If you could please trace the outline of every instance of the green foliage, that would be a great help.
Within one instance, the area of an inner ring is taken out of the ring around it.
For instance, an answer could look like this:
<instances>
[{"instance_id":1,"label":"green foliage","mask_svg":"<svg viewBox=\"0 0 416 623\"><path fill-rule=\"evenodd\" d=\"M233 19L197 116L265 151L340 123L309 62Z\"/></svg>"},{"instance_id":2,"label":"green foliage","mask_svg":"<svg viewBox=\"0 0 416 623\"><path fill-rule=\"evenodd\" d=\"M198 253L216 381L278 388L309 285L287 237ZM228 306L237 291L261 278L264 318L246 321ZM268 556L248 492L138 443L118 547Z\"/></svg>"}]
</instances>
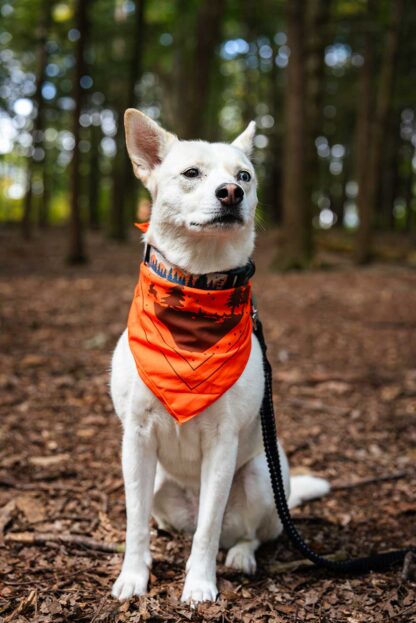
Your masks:
<instances>
[{"instance_id":1,"label":"green foliage","mask_svg":"<svg viewBox=\"0 0 416 623\"><path fill-rule=\"evenodd\" d=\"M207 98L203 110L198 111L203 131L215 140L231 140L252 117L256 119L259 130L254 157L259 173L262 210L266 219L273 216L282 166L281 145L285 128L283 102L286 85L286 66L290 53L286 41L285 4L269 0L243 2L226 0L221 17L221 40L215 51ZM316 227L328 226L320 217L325 209L335 210L336 203L352 222L356 197L352 183L356 178L355 129L358 105L358 76L362 60L363 35L369 27L377 34L375 66L378 72L386 33L390 2L379 2L371 23L366 22L366 0L334 0L331 5L331 15L325 36L328 42L322 98L322 105L317 157L319 164L313 191L313 216ZM125 105L135 41L135 3L131 0L92 0L90 15L90 30L87 43L84 108L81 120L81 173L84 221L88 221L88 204L91 186L98 184L99 220L104 225L108 223L112 202L111 192L115 162L125 147L115 138L123 132L120 115ZM0 118L2 138L0 142L0 220L15 221L21 218L27 159L34 156L31 141L36 110L34 96L39 28L45 13L45 0L0 0L2 31L0 35ZM195 63L197 23L204 0L146 0L145 5L141 71L135 90L135 104L175 131L189 112L179 106L183 92L194 84L198 67ZM45 157L34 162L37 179L35 207L40 205L43 179L50 196L49 217L50 223L66 221L69 213L69 165L72 153L71 115L76 41L79 33L74 29L75 0L50 0L51 16L47 38L47 62L43 76L44 122L42 145ZM414 197L413 185L407 181L414 175L415 109L415 87L413 78L416 67L416 6L408 1L401 41L399 64L394 91L391 130L394 135L394 157L397 167L393 200L403 199L404 212L397 209L391 220L401 227L415 220L406 218ZM22 99L27 104L28 99L33 101L33 112L21 114ZM271 179L275 188L270 190Z\"/></svg>"}]
</instances>

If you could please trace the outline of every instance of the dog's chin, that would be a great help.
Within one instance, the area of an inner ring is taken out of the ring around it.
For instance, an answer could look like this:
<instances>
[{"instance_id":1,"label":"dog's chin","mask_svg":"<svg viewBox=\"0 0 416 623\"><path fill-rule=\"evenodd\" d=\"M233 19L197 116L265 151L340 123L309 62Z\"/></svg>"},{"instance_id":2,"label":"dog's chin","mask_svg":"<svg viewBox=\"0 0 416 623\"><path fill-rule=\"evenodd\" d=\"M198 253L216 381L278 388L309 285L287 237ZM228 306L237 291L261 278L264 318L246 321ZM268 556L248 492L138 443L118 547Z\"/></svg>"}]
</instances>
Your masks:
<instances>
[{"instance_id":1,"label":"dog's chin","mask_svg":"<svg viewBox=\"0 0 416 623\"><path fill-rule=\"evenodd\" d=\"M245 225L245 221L240 214L219 214L207 221L199 220L192 221L187 224L188 229L193 232L208 233L212 232L221 233L233 232L241 228Z\"/></svg>"}]
</instances>

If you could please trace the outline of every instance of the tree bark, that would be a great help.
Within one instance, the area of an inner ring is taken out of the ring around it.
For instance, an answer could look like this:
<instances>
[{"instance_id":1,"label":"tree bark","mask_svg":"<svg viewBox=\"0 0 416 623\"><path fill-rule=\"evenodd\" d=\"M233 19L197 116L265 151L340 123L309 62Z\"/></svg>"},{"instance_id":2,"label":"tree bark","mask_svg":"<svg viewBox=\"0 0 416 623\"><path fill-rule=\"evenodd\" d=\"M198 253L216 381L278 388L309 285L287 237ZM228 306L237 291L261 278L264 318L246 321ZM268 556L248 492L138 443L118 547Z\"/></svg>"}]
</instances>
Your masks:
<instances>
[{"instance_id":1,"label":"tree bark","mask_svg":"<svg viewBox=\"0 0 416 623\"><path fill-rule=\"evenodd\" d=\"M311 223L308 217L305 176L306 129L305 106L305 65L304 42L304 8L302 0L291 0L287 6L287 22L288 44L291 51L287 72L287 81L285 95L285 123L283 187L283 218L284 240L282 252L278 264L282 269L303 268L309 263L311 255Z\"/></svg>"},{"instance_id":2,"label":"tree bark","mask_svg":"<svg viewBox=\"0 0 416 623\"><path fill-rule=\"evenodd\" d=\"M270 112L274 119L274 124L269 133L269 141L266 164L266 174L264 191L266 211L269 218L275 223L280 225L282 220L282 146L280 125L278 121L282 116L282 112L281 97L278 80L278 70L274 61L270 74L269 92L270 108ZM277 55L277 44L271 43L273 51L273 61Z\"/></svg>"},{"instance_id":3,"label":"tree bark","mask_svg":"<svg viewBox=\"0 0 416 623\"><path fill-rule=\"evenodd\" d=\"M38 215L38 223L39 227L44 229L49 226L50 214L50 190L51 178L48 172L48 165L47 158L45 155L42 172L43 187L43 191L39 206Z\"/></svg>"},{"instance_id":4,"label":"tree bark","mask_svg":"<svg viewBox=\"0 0 416 623\"><path fill-rule=\"evenodd\" d=\"M391 10L386 42L382 59L379 83L377 91L377 98L370 131L369 154L368 164L362 162L359 174L361 183L359 193L359 200L358 205L360 222L356 240L355 259L358 264L368 263L371 259L371 249L376 210L376 206L382 175L382 159L384 135L386 131L393 91L395 69L397 60L400 28L403 16L404 0L397 0L391 4ZM371 84L371 76L367 79Z\"/></svg>"},{"instance_id":5,"label":"tree bark","mask_svg":"<svg viewBox=\"0 0 416 623\"><path fill-rule=\"evenodd\" d=\"M399 171L400 165L400 157L399 153L400 145L400 116L396 113L399 123L396 119L390 118L387 125L387 129L384 144L384 152L382 160L382 173L380 186L378 191L377 202L380 208L377 214L376 227L379 229L390 230L394 230L395 224L394 211L393 213L395 199L400 195L400 175Z\"/></svg>"},{"instance_id":6,"label":"tree bark","mask_svg":"<svg viewBox=\"0 0 416 623\"><path fill-rule=\"evenodd\" d=\"M194 46L181 45L176 61L178 76L176 115L181 137L186 139L199 138L207 138L209 105L210 101L210 86L212 82L212 71L215 59L215 50L220 41L223 21L222 17L225 6L224 0L201 0L194 23L195 34L191 39L196 42ZM189 37L189 32L185 30L186 21L180 28L184 41ZM180 13L189 11L189 5L183 1L180 5Z\"/></svg>"},{"instance_id":7,"label":"tree bark","mask_svg":"<svg viewBox=\"0 0 416 623\"><path fill-rule=\"evenodd\" d=\"M356 162L356 177L359 189L358 200L357 205L361 228L363 228L367 214L368 200L367 168L370 157L371 117L373 109L373 86L372 82L374 58L374 35L371 28L371 23L373 12L375 9L375 0L368 0L366 18L364 26L365 32L363 46L363 64L359 72L358 89L358 111L355 142Z\"/></svg>"},{"instance_id":8,"label":"tree bark","mask_svg":"<svg viewBox=\"0 0 416 623\"><path fill-rule=\"evenodd\" d=\"M85 72L85 61L84 56L89 33L89 28L88 11L91 0L77 0L75 17L76 23L76 27L80 34L76 48L76 58L75 71L72 96L75 102L75 106L73 114L73 126L72 131L74 139L74 144L73 155L71 163L71 199L70 232L68 262L72 264L80 263L84 263L86 259L83 227L81 211L81 188L80 165L81 156L79 148L80 136L80 125L79 121L82 109L83 101L83 90L81 86L81 79Z\"/></svg>"},{"instance_id":9,"label":"tree bark","mask_svg":"<svg viewBox=\"0 0 416 623\"><path fill-rule=\"evenodd\" d=\"M126 227L128 216L126 206L130 204L130 217L134 218L134 213L137 182L133 176L129 162L125 144L123 124L124 109L136 106L137 98L135 91L136 86L142 74L144 25L144 16L145 0L135 0L135 16L132 51L130 59L127 90L125 99L118 111L118 116L117 152L113 167L113 176L112 197L110 221L110 238L123 242L126 238Z\"/></svg>"},{"instance_id":10,"label":"tree bark","mask_svg":"<svg viewBox=\"0 0 416 623\"><path fill-rule=\"evenodd\" d=\"M101 133L100 127L96 125L91 125L90 130L90 138L91 150L90 148L88 191L88 224L90 229L96 230L100 228L99 191L100 177L100 156L99 149Z\"/></svg>"},{"instance_id":11,"label":"tree bark","mask_svg":"<svg viewBox=\"0 0 416 623\"><path fill-rule=\"evenodd\" d=\"M32 138L32 149L35 149L43 144L44 106L44 101L42 95L42 87L44 82L45 70L48 57L47 42L48 30L50 25L52 8L53 3L49 0L44 0L43 5L41 6L39 22L37 28L36 63L36 80L34 98L33 98L36 110L36 114L33 125ZM26 190L23 202L23 214L21 223L23 236L26 240L30 239L32 235L33 207L33 194L32 190L33 178L35 167L35 162L32 156L29 156L27 162L26 185Z\"/></svg>"},{"instance_id":12,"label":"tree bark","mask_svg":"<svg viewBox=\"0 0 416 623\"><path fill-rule=\"evenodd\" d=\"M415 211L413 207L414 199L414 189L415 177L412 164L410 161L408 168L405 189L406 215L405 230L410 233L415 231L416 217Z\"/></svg>"},{"instance_id":13,"label":"tree bark","mask_svg":"<svg viewBox=\"0 0 416 623\"><path fill-rule=\"evenodd\" d=\"M319 177L319 162L315 145L315 141L321 132L322 120L322 107L325 66L324 60L325 48L328 42L329 21L331 8L331 0L309 0L306 7L306 46L307 46L305 63L306 73L306 91L305 98L307 103L306 110L306 125L307 139L306 162L306 178L309 219L313 216L312 194L316 188Z\"/></svg>"}]
</instances>

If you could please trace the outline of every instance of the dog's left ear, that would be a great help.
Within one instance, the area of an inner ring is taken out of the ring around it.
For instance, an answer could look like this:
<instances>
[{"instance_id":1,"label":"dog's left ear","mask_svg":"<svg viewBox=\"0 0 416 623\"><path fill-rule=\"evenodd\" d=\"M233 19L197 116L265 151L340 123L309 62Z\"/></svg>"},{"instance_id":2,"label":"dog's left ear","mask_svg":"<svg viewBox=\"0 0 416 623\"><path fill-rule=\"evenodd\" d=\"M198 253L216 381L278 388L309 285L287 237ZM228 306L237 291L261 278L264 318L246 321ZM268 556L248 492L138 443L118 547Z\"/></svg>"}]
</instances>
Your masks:
<instances>
[{"instance_id":1,"label":"dog's left ear","mask_svg":"<svg viewBox=\"0 0 416 623\"><path fill-rule=\"evenodd\" d=\"M256 125L255 121L251 121L248 125L246 129L232 142L232 145L237 147L247 154L247 157L251 155L253 149L254 139L256 131Z\"/></svg>"}]
</instances>

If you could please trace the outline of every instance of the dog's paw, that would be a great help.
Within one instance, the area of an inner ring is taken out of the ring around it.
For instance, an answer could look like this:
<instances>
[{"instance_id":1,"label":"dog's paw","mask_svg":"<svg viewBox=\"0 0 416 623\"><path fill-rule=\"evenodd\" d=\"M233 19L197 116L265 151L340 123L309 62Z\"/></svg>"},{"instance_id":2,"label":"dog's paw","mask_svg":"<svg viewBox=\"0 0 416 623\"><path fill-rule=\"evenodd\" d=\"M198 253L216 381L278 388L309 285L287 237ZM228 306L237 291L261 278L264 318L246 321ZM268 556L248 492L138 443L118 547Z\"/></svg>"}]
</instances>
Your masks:
<instances>
[{"instance_id":1,"label":"dog's paw","mask_svg":"<svg viewBox=\"0 0 416 623\"><path fill-rule=\"evenodd\" d=\"M193 579L189 575L186 579L181 601L190 603L191 605L205 601L215 601L218 594L218 592L215 581L212 581L200 579Z\"/></svg>"},{"instance_id":2,"label":"dog's paw","mask_svg":"<svg viewBox=\"0 0 416 623\"><path fill-rule=\"evenodd\" d=\"M237 571L250 575L255 574L257 566L255 556L249 543L241 542L232 547L228 552L225 563L225 566L229 567Z\"/></svg>"},{"instance_id":3,"label":"dog's paw","mask_svg":"<svg viewBox=\"0 0 416 623\"><path fill-rule=\"evenodd\" d=\"M147 588L149 576L149 572L146 568L146 571L136 572L132 572L122 571L113 586L112 591L112 596L121 601L126 600L134 596L141 596L147 592Z\"/></svg>"}]
</instances>

